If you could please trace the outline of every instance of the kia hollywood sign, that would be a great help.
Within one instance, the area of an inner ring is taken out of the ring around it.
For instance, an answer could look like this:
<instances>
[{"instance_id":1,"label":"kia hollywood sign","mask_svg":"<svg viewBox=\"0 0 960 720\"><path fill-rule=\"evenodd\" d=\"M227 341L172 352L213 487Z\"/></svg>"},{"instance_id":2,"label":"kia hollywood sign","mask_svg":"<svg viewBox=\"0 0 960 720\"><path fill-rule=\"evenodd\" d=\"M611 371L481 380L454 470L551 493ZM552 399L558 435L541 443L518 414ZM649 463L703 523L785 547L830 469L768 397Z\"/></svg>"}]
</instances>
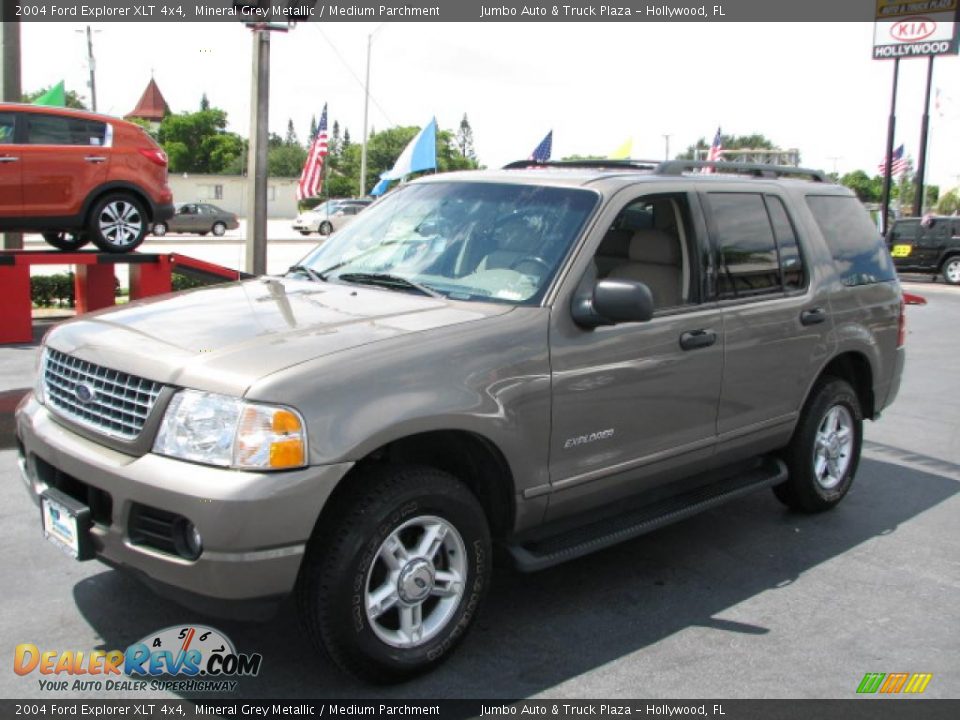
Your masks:
<instances>
[{"instance_id":1,"label":"kia hollywood sign","mask_svg":"<svg viewBox=\"0 0 960 720\"><path fill-rule=\"evenodd\" d=\"M877 0L877 7L873 48L873 59L903 58L949 54L958 54L958 31L960 24L958 13L958 0L918 0L913 2L898 0Z\"/></svg>"}]
</instances>

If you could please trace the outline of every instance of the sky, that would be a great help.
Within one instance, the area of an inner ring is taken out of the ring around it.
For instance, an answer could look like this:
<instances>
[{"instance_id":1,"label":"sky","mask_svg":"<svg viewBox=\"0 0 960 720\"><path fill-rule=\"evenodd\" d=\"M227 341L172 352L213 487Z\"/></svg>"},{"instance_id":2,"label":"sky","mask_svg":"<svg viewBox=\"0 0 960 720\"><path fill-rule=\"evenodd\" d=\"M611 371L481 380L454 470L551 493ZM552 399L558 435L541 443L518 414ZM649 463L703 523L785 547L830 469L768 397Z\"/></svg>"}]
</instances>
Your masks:
<instances>
[{"instance_id":1,"label":"sky","mask_svg":"<svg viewBox=\"0 0 960 720\"><path fill-rule=\"evenodd\" d=\"M455 129L466 112L472 127L479 161L490 168L527 157L548 131L554 130L554 158L572 154L606 155L633 137L633 158L663 159L668 134L671 156L703 137L709 143L719 125L726 135L763 134L783 148L799 148L804 166L842 173L860 168L873 175L884 154L894 61L871 59L873 23L416 23L336 23L306 23L272 36L270 128L282 136L290 118L302 140L326 101L331 116L359 142L362 134L367 43L371 35L369 125L378 131L397 125L423 125L435 116L441 129ZM174 112L197 110L204 92L214 106L227 110L230 129L245 136L249 125L252 38L242 23L109 23L93 24L98 110L121 116L133 109L152 73ZM25 92L65 80L66 87L88 97L85 24L25 22L22 26L22 82ZM926 180L946 189L960 184L960 56L937 58L932 86L941 90L941 113L932 106ZM927 66L926 58L901 61L896 141L917 159Z\"/></svg>"}]
</instances>

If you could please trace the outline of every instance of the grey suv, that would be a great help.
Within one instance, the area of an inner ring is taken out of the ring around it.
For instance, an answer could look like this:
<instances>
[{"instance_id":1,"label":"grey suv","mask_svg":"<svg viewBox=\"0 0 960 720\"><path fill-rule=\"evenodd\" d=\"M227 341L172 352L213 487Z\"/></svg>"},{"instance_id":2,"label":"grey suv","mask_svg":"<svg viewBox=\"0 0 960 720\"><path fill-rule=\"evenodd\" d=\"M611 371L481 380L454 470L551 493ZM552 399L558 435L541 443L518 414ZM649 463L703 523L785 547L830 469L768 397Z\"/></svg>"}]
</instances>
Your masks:
<instances>
[{"instance_id":1,"label":"grey suv","mask_svg":"<svg viewBox=\"0 0 960 720\"><path fill-rule=\"evenodd\" d=\"M54 328L41 347L37 388L18 408L16 422L23 478L41 510L45 535L72 555L128 569L168 596L187 605L256 614L295 592L308 634L344 669L375 680L401 679L440 663L471 627L490 581L494 545L523 570L537 570L611 545L765 486L798 511L824 511L846 496L858 467L864 418L875 419L897 394L904 357L904 305L889 254L855 195L816 172L790 168L715 164L716 174L699 174L699 163L514 164L503 170L435 175L400 187L313 251L287 274L194 291L77 319Z\"/></svg>"}]
</instances>

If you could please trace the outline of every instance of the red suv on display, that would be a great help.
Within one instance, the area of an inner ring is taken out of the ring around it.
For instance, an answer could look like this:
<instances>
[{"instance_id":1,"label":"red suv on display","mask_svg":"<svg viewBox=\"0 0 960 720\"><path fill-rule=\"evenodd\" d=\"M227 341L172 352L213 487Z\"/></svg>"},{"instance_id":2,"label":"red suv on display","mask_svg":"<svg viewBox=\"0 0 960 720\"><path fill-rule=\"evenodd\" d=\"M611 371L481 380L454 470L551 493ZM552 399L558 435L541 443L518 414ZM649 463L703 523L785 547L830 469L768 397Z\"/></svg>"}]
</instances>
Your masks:
<instances>
[{"instance_id":1,"label":"red suv on display","mask_svg":"<svg viewBox=\"0 0 960 720\"><path fill-rule=\"evenodd\" d=\"M117 253L129 252L139 246L150 227L173 216L173 195L167 183L167 155L140 126L113 117L70 109L16 104L0 104L0 231L40 232L48 243L62 250L76 250L91 241L103 251Z\"/></svg>"}]
</instances>

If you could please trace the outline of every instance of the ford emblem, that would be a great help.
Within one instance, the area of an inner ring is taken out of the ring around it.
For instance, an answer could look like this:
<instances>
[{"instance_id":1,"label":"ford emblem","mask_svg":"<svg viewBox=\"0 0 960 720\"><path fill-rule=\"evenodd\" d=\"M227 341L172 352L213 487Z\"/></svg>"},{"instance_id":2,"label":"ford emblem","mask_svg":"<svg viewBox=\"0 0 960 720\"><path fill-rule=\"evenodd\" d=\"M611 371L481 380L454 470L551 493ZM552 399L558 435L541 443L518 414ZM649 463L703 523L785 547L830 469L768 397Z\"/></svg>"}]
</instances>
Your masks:
<instances>
[{"instance_id":1,"label":"ford emblem","mask_svg":"<svg viewBox=\"0 0 960 720\"><path fill-rule=\"evenodd\" d=\"M80 403L86 404L92 402L96 397L96 391L93 385L86 383L78 383L75 388L74 392L77 399Z\"/></svg>"}]
</instances>

